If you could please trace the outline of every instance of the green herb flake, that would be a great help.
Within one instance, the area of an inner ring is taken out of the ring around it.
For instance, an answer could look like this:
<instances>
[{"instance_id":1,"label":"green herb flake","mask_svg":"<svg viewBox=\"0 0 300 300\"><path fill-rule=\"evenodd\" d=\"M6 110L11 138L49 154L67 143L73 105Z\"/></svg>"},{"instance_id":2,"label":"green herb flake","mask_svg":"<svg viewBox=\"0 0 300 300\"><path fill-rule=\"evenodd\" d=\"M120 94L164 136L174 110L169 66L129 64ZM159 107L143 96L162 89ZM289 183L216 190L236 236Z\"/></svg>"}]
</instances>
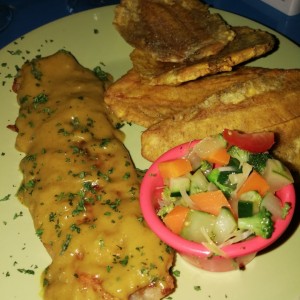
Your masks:
<instances>
[{"instance_id":1,"label":"green herb flake","mask_svg":"<svg viewBox=\"0 0 300 300\"><path fill-rule=\"evenodd\" d=\"M49 280L45 278L43 280L43 287L45 287L49 285Z\"/></svg>"},{"instance_id":2,"label":"green herb flake","mask_svg":"<svg viewBox=\"0 0 300 300\"><path fill-rule=\"evenodd\" d=\"M144 218L141 216L137 218L138 222L143 223L144 222Z\"/></svg>"},{"instance_id":3,"label":"green herb flake","mask_svg":"<svg viewBox=\"0 0 300 300\"><path fill-rule=\"evenodd\" d=\"M10 50L7 51L7 52L12 55L18 55L22 54L22 51L19 49L18 49L14 51Z\"/></svg>"},{"instance_id":4,"label":"green herb flake","mask_svg":"<svg viewBox=\"0 0 300 300\"><path fill-rule=\"evenodd\" d=\"M78 227L75 223L70 226L71 231L75 231L79 234L81 230L80 227Z\"/></svg>"},{"instance_id":5,"label":"green herb flake","mask_svg":"<svg viewBox=\"0 0 300 300\"><path fill-rule=\"evenodd\" d=\"M113 267L108 265L106 268L107 272L110 273L110 272Z\"/></svg>"},{"instance_id":6,"label":"green herb flake","mask_svg":"<svg viewBox=\"0 0 300 300\"><path fill-rule=\"evenodd\" d=\"M22 268L23 269L17 269L20 273L32 275L36 274L35 273L35 271L30 269L26 269Z\"/></svg>"},{"instance_id":7,"label":"green herb flake","mask_svg":"<svg viewBox=\"0 0 300 300\"><path fill-rule=\"evenodd\" d=\"M116 212L120 212L118 208L119 207L121 203L121 199L117 198L117 199L114 200L116 201L112 201L109 199L103 202L102 201L102 205L108 205L112 210Z\"/></svg>"},{"instance_id":8,"label":"green herb flake","mask_svg":"<svg viewBox=\"0 0 300 300\"><path fill-rule=\"evenodd\" d=\"M124 123L121 123L119 122L115 124L115 128L117 129L121 129L124 125Z\"/></svg>"},{"instance_id":9,"label":"green herb flake","mask_svg":"<svg viewBox=\"0 0 300 300\"><path fill-rule=\"evenodd\" d=\"M123 175L123 179L128 180L131 176L132 175L128 172L127 172Z\"/></svg>"},{"instance_id":10,"label":"green herb flake","mask_svg":"<svg viewBox=\"0 0 300 300\"><path fill-rule=\"evenodd\" d=\"M197 291L201 291L201 286L197 285L198 286L194 286L194 290Z\"/></svg>"},{"instance_id":11,"label":"green herb flake","mask_svg":"<svg viewBox=\"0 0 300 300\"><path fill-rule=\"evenodd\" d=\"M100 239L99 241L99 245L101 249L105 247L105 243L103 239Z\"/></svg>"},{"instance_id":12,"label":"green herb flake","mask_svg":"<svg viewBox=\"0 0 300 300\"><path fill-rule=\"evenodd\" d=\"M71 234L67 234L66 237L65 241L63 242L60 254L61 255L67 250L71 241L72 237L72 235Z\"/></svg>"},{"instance_id":13,"label":"green herb flake","mask_svg":"<svg viewBox=\"0 0 300 300\"><path fill-rule=\"evenodd\" d=\"M30 180L25 184L25 188L34 188L36 183L35 180Z\"/></svg>"},{"instance_id":14,"label":"green herb flake","mask_svg":"<svg viewBox=\"0 0 300 300\"><path fill-rule=\"evenodd\" d=\"M29 97L27 96L23 96L20 100L20 104L22 104L26 103L29 99Z\"/></svg>"},{"instance_id":15,"label":"green herb flake","mask_svg":"<svg viewBox=\"0 0 300 300\"><path fill-rule=\"evenodd\" d=\"M33 98L34 109L35 108L39 107L38 106L38 105L46 103L48 100L48 96L46 94L42 93L39 94Z\"/></svg>"},{"instance_id":16,"label":"green herb flake","mask_svg":"<svg viewBox=\"0 0 300 300\"><path fill-rule=\"evenodd\" d=\"M172 270L172 274L176 277L180 277L180 271L178 270Z\"/></svg>"},{"instance_id":17,"label":"green herb flake","mask_svg":"<svg viewBox=\"0 0 300 300\"><path fill-rule=\"evenodd\" d=\"M36 231L36 235L40 238L42 237L43 233L44 230L42 228L38 228Z\"/></svg>"},{"instance_id":18,"label":"green herb flake","mask_svg":"<svg viewBox=\"0 0 300 300\"><path fill-rule=\"evenodd\" d=\"M42 73L37 67L36 62L36 60L32 61L32 65L31 63L32 67L31 72L32 74L36 80L41 80L43 74Z\"/></svg>"},{"instance_id":19,"label":"green herb flake","mask_svg":"<svg viewBox=\"0 0 300 300\"><path fill-rule=\"evenodd\" d=\"M80 126L80 121L78 117L72 117L71 120L71 125L75 128L79 128Z\"/></svg>"},{"instance_id":20,"label":"green herb flake","mask_svg":"<svg viewBox=\"0 0 300 300\"><path fill-rule=\"evenodd\" d=\"M119 261L121 265L126 266L128 264L129 256L125 256L124 258Z\"/></svg>"},{"instance_id":21,"label":"green herb flake","mask_svg":"<svg viewBox=\"0 0 300 300\"><path fill-rule=\"evenodd\" d=\"M106 148L109 144L111 141L111 139L109 138L103 138L105 139L101 139L100 145L99 143L100 148Z\"/></svg>"},{"instance_id":22,"label":"green herb flake","mask_svg":"<svg viewBox=\"0 0 300 300\"><path fill-rule=\"evenodd\" d=\"M102 81L107 81L108 79L108 74L104 71L102 70L100 66L98 66L94 68L93 71L96 76Z\"/></svg>"},{"instance_id":23,"label":"green herb flake","mask_svg":"<svg viewBox=\"0 0 300 300\"><path fill-rule=\"evenodd\" d=\"M70 146L70 148L74 151L71 153L76 154L83 154L84 152L85 151L77 146L72 146L74 145Z\"/></svg>"},{"instance_id":24,"label":"green herb flake","mask_svg":"<svg viewBox=\"0 0 300 300\"><path fill-rule=\"evenodd\" d=\"M100 171L98 171L97 174L97 176L105 180L105 181L110 182L111 181L110 177L106 174L105 174Z\"/></svg>"},{"instance_id":25,"label":"green herb flake","mask_svg":"<svg viewBox=\"0 0 300 300\"><path fill-rule=\"evenodd\" d=\"M49 222L54 222L56 217L56 213L52 212L50 212L49 217Z\"/></svg>"},{"instance_id":26,"label":"green herb flake","mask_svg":"<svg viewBox=\"0 0 300 300\"><path fill-rule=\"evenodd\" d=\"M85 211L85 209L84 200L82 199L80 200L79 201L76 207L72 212L72 216L75 216L80 214L80 213Z\"/></svg>"},{"instance_id":27,"label":"green herb flake","mask_svg":"<svg viewBox=\"0 0 300 300\"><path fill-rule=\"evenodd\" d=\"M0 199L0 201L8 201L10 198L11 194L9 194Z\"/></svg>"},{"instance_id":28,"label":"green herb flake","mask_svg":"<svg viewBox=\"0 0 300 300\"><path fill-rule=\"evenodd\" d=\"M13 217L14 220L18 218L18 217L22 217L23 216L23 212L21 210L19 213L15 213Z\"/></svg>"},{"instance_id":29,"label":"green herb flake","mask_svg":"<svg viewBox=\"0 0 300 300\"><path fill-rule=\"evenodd\" d=\"M36 154L33 154L25 156L25 158L24 159L28 161L36 161L37 154L36 156Z\"/></svg>"}]
</instances>

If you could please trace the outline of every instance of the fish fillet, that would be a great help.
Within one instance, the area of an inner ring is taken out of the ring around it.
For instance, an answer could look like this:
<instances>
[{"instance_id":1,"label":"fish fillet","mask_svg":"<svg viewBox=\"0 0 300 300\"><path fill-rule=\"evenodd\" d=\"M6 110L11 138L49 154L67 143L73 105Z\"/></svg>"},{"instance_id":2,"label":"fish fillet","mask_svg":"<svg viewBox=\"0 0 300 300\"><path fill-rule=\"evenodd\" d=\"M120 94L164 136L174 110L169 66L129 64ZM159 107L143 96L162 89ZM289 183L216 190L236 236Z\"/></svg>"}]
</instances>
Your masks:
<instances>
[{"instance_id":1,"label":"fish fillet","mask_svg":"<svg viewBox=\"0 0 300 300\"><path fill-rule=\"evenodd\" d=\"M63 50L51 56L25 63L19 72L14 85L20 107L19 115L16 121L18 132L16 143L17 149L26 154L19 165L24 177L18 193L19 200L30 210L36 231L51 257L52 261L43 274L43 299L115 299L162 299L174 289L174 279L168 272L173 262L173 254L144 223L139 205L139 180L129 154L120 140L121 135L112 125L109 114L103 101L105 83L97 78L93 72L81 66L72 55Z\"/></svg>"}]
</instances>

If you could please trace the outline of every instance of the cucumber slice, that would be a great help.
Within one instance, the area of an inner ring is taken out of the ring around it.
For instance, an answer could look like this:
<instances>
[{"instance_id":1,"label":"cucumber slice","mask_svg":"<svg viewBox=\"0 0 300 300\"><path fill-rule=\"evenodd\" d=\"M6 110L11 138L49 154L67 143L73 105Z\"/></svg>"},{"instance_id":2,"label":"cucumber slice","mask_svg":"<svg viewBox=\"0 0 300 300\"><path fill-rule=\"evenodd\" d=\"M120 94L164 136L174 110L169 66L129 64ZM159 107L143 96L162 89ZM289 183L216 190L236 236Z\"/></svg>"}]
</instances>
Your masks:
<instances>
[{"instance_id":1,"label":"cucumber slice","mask_svg":"<svg viewBox=\"0 0 300 300\"><path fill-rule=\"evenodd\" d=\"M227 144L226 140L223 138L222 134L216 134L218 135L207 137L205 138L195 145L193 149L193 152L197 153L197 154L201 159L207 157L212 153L222 148L226 148Z\"/></svg>"},{"instance_id":2,"label":"cucumber slice","mask_svg":"<svg viewBox=\"0 0 300 300\"><path fill-rule=\"evenodd\" d=\"M238 202L238 216L241 217L249 217L259 212L260 206L262 201L262 197L260 195L257 191L248 191L250 192L243 193L240 197L239 201Z\"/></svg>"},{"instance_id":3,"label":"cucumber slice","mask_svg":"<svg viewBox=\"0 0 300 300\"><path fill-rule=\"evenodd\" d=\"M190 210L190 211L187 216L186 219L185 223L180 235L185 239L201 243L201 242L205 242L207 241L202 231L204 229L210 237L211 236L213 235L213 230L216 219L216 216L213 215L205 212L194 210Z\"/></svg>"},{"instance_id":4,"label":"cucumber slice","mask_svg":"<svg viewBox=\"0 0 300 300\"><path fill-rule=\"evenodd\" d=\"M275 221L282 218L283 209L281 200L272 193L270 192L268 192L264 197L262 200L261 207L265 207L272 215L272 219Z\"/></svg>"},{"instance_id":5,"label":"cucumber slice","mask_svg":"<svg viewBox=\"0 0 300 300\"><path fill-rule=\"evenodd\" d=\"M253 215L254 207L253 202L249 201L238 200L238 216L241 218L245 217L249 217Z\"/></svg>"},{"instance_id":6,"label":"cucumber slice","mask_svg":"<svg viewBox=\"0 0 300 300\"><path fill-rule=\"evenodd\" d=\"M169 188L171 193L171 197L180 197L181 195L180 189L181 190L185 190L188 194L190 190L191 180L187 177L177 177L175 178L170 178L169 183Z\"/></svg>"},{"instance_id":7,"label":"cucumber slice","mask_svg":"<svg viewBox=\"0 0 300 300\"><path fill-rule=\"evenodd\" d=\"M201 169L199 169L192 175L191 179L190 192L190 194L194 194L207 191L208 185L209 183L204 174L203 174Z\"/></svg>"},{"instance_id":8,"label":"cucumber slice","mask_svg":"<svg viewBox=\"0 0 300 300\"><path fill-rule=\"evenodd\" d=\"M230 236L237 228L237 222L233 215L231 211L228 207L222 207L219 214L216 218L215 225L214 223L213 233L214 237L213 240L218 244L220 244L226 241Z\"/></svg>"},{"instance_id":9,"label":"cucumber slice","mask_svg":"<svg viewBox=\"0 0 300 300\"><path fill-rule=\"evenodd\" d=\"M279 160L273 159L268 159L266 165L265 169L263 173L263 176L266 180L270 186L270 190L273 192L280 190L280 189L289 184L294 182L293 178L290 172Z\"/></svg>"}]
</instances>

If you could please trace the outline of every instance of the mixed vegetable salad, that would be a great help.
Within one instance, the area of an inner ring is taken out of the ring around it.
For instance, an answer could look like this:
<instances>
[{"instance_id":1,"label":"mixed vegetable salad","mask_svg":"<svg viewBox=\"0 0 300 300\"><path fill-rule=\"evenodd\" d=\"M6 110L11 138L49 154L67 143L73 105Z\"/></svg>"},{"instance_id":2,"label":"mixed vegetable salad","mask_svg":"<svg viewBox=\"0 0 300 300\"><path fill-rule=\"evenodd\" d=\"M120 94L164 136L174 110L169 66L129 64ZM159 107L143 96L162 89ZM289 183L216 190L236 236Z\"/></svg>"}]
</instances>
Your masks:
<instances>
[{"instance_id":1,"label":"mixed vegetable salad","mask_svg":"<svg viewBox=\"0 0 300 300\"><path fill-rule=\"evenodd\" d=\"M222 134L206 138L195 144L185 156L174 160L159 163L158 168L164 182L158 201L157 213L170 230L188 240L202 243L215 253L219 254L223 246L239 242L254 236L260 236L267 239L272 236L276 220L285 218L292 206L287 202L282 203L275 193L288 184L293 183L293 178L289 170L278 160L272 157L268 151L274 143L274 133L270 132L248 134L244 134L237 131L225 129Z\"/></svg>"}]
</instances>

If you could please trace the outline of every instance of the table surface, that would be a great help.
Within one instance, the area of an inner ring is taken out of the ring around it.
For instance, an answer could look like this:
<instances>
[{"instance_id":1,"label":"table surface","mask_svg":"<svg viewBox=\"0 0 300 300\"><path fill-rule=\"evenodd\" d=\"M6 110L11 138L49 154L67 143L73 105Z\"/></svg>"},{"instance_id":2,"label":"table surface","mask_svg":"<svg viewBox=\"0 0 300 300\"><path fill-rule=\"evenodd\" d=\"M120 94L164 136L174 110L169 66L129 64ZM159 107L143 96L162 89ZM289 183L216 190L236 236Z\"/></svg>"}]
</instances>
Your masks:
<instances>
[{"instance_id":1,"label":"table surface","mask_svg":"<svg viewBox=\"0 0 300 300\"><path fill-rule=\"evenodd\" d=\"M0 0L0 4L8 4L12 10L12 21L5 29L0 32L0 49L26 33L45 24L68 15L89 9L106 5L110 5L119 3L119 1L107 0ZM280 33L288 38L298 45L300 45L300 14L293 16L288 16L259 0L204 0L213 7L237 14L258 22Z\"/></svg>"}]
</instances>

